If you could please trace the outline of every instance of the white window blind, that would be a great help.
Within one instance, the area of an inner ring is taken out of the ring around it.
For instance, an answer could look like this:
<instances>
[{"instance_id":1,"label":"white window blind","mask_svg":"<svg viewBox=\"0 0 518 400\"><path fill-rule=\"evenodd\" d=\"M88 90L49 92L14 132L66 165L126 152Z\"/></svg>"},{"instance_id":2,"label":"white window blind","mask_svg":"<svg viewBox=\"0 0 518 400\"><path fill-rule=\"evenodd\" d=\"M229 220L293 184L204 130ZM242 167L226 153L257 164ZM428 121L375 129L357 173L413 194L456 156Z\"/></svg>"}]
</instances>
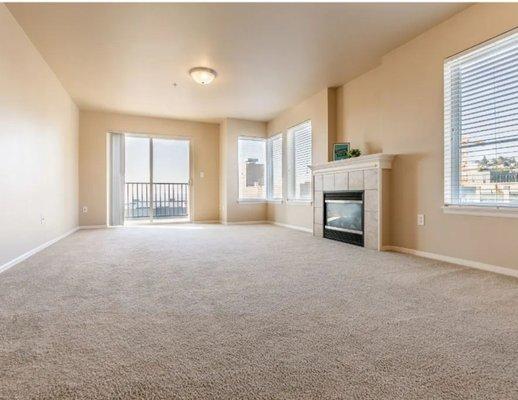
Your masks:
<instances>
[{"instance_id":1,"label":"white window blind","mask_svg":"<svg viewBox=\"0 0 518 400\"><path fill-rule=\"evenodd\" d=\"M311 172L308 167L312 162L312 138L311 121L307 121L288 129L288 140L287 144L288 158L288 200L311 200Z\"/></svg>"},{"instance_id":2,"label":"white window blind","mask_svg":"<svg viewBox=\"0 0 518 400\"><path fill-rule=\"evenodd\" d=\"M267 176L268 200L281 200L283 195L282 190L282 134L278 134L268 139L267 144Z\"/></svg>"},{"instance_id":3,"label":"white window blind","mask_svg":"<svg viewBox=\"0 0 518 400\"><path fill-rule=\"evenodd\" d=\"M240 137L238 140L238 159L239 181L239 200L263 200L266 198L265 175L266 153L266 144L264 139L260 138L252 138Z\"/></svg>"},{"instance_id":4,"label":"white window blind","mask_svg":"<svg viewBox=\"0 0 518 400\"><path fill-rule=\"evenodd\" d=\"M444 189L446 205L497 206L518 207L518 33L512 33L447 60L444 65L445 101L444 115L445 119L445 185Z\"/></svg>"}]
</instances>

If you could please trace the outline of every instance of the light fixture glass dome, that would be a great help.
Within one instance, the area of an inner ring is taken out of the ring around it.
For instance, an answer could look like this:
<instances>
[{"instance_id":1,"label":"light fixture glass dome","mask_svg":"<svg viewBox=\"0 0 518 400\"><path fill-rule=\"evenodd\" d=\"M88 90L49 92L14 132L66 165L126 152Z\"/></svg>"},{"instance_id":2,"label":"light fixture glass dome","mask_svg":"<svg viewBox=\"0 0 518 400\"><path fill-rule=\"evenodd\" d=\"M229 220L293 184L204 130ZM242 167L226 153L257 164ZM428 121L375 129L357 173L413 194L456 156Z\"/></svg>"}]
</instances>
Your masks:
<instances>
[{"instance_id":1,"label":"light fixture glass dome","mask_svg":"<svg viewBox=\"0 0 518 400\"><path fill-rule=\"evenodd\" d=\"M212 69L204 67L195 67L190 70L189 73L194 81L202 85L207 85L211 83L215 78L217 75L216 71Z\"/></svg>"}]
</instances>

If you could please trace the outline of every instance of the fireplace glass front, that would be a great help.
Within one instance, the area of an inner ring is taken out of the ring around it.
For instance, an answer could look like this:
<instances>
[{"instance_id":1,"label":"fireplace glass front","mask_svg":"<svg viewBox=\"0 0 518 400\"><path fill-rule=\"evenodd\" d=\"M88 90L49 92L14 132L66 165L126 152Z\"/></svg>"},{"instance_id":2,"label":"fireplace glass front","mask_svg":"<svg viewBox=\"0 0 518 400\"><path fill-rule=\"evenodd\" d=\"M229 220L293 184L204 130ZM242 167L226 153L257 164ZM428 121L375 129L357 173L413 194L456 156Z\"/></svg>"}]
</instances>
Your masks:
<instances>
[{"instance_id":1,"label":"fireplace glass front","mask_svg":"<svg viewBox=\"0 0 518 400\"><path fill-rule=\"evenodd\" d=\"M345 192L325 192L324 197L324 237L362 246L364 241L363 236L364 231L363 214L363 191L349 191Z\"/></svg>"}]
</instances>

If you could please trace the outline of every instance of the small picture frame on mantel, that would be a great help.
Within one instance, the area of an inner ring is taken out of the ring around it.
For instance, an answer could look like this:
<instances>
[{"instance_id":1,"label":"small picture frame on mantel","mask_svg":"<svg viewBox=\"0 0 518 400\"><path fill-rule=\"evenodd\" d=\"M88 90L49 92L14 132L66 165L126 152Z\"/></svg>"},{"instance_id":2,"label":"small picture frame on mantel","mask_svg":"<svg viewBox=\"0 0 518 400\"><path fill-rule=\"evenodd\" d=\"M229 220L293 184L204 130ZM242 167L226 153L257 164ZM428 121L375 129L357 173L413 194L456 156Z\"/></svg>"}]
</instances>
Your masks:
<instances>
[{"instance_id":1,"label":"small picture frame on mantel","mask_svg":"<svg viewBox=\"0 0 518 400\"><path fill-rule=\"evenodd\" d=\"M335 143L333 147L333 159L334 161L341 160L349 158L350 143L349 142L345 142L343 143Z\"/></svg>"}]
</instances>

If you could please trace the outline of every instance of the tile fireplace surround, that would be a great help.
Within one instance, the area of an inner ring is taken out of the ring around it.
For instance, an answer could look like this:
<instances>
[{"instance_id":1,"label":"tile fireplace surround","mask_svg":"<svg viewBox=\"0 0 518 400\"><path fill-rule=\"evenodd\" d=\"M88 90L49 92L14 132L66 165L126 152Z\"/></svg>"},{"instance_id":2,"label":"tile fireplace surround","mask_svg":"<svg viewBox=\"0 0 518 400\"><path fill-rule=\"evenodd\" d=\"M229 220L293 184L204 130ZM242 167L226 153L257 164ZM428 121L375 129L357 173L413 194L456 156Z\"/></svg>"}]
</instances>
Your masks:
<instances>
[{"instance_id":1,"label":"tile fireplace surround","mask_svg":"<svg viewBox=\"0 0 518 400\"><path fill-rule=\"evenodd\" d=\"M323 237L323 192L364 190L364 247L372 249L381 250L382 246L388 242L388 205L390 182L390 172L394 155L380 153L342 160L311 166L313 177L313 235Z\"/></svg>"}]
</instances>

